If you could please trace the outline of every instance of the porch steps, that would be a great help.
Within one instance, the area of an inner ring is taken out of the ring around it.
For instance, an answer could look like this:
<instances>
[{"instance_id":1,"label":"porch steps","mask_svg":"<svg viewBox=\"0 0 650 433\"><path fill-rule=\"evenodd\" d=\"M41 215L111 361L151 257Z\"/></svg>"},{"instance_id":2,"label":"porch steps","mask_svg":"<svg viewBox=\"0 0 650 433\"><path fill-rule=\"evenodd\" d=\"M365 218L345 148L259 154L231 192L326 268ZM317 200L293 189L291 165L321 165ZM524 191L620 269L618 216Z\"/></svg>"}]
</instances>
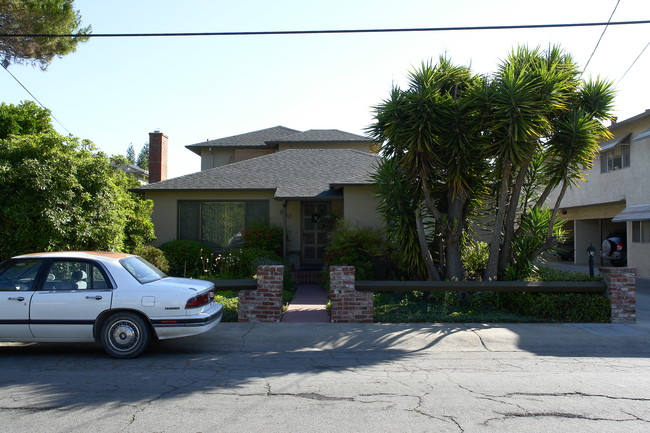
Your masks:
<instances>
[{"instance_id":1,"label":"porch steps","mask_svg":"<svg viewBox=\"0 0 650 433\"><path fill-rule=\"evenodd\" d=\"M292 274L296 285L305 284L322 284L322 275L321 271L317 270L296 270L292 272Z\"/></svg>"}]
</instances>

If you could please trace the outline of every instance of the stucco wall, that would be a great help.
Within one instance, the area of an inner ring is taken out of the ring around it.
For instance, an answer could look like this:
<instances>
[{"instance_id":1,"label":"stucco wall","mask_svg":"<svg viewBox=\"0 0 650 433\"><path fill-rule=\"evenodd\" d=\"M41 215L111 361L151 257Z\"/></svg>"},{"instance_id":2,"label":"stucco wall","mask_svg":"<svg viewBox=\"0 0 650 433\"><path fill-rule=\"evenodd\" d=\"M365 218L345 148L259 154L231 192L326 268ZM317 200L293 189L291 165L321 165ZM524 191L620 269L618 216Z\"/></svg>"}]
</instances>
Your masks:
<instances>
[{"instance_id":1,"label":"stucco wall","mask_svg":"<svg viewBox=\"0 0 650 433\"><path fill-rule=\"evenodd\" d=\"M362 142L359 143L355 142L329 142L325 143L281 143L277 146L279 151L290 149L350 149L357 150L362 152L371 153L374 147L374 143Z\"/></svg>"},{"instance_id":2,"label":"stucco wall","mask_svg":"<svg viewBox=\"0 0 650 433\"><path fill-rule=\"evenodd\" d=\"M601 173L600 153L596 158L593 167L586 172L586 182L580 182L579 187L568 190L562 202L562 207L567 207L583 206L602 203L625 202L627 206L638 204L646 204L650 203L648 192L650 188L650 137L635 142L635 137L644 132L650 127L650 115L631 122L625 121L609 128L617 139L631 133L630 154L630 167L604 173ZM554 203L558 192L556 191L549 197L550 203Z\"/></svg>"},{"instance_id":3,"label":"stucco wall","mask_svg":"<svg viewBox=\"0 0 650 433\"><path fill-rule=\"evenodd\" d=\"M145 198L154 200L154 208L152 216L152 220L154 224L156 239L153 245L158 245L176 239L177 235L178 213L178 200L229 200L233 201L252 200L269 200L270 223L275 225L282 226L283 221L282 212L282 203L273 198L274 191L253 191L249 192L243 191L207 192L163 192L149 191L145 194Z\"/></svg>"},{"instance_id":4,"label":"stucco wall","mask_svg":"<svg viewBox=\"0 0 650 433\"><path fill-rule=\"evenodd\" d=\"M231 149L211 149L202 149L201 154L201 171L228 164L234 162L234 151Z\"/></svg>"},{"instance_id":5,"label":"stucco wall","mask_svg":"<svg viewBox=\"0 0 650 433\"><path fill-rule=\"evenodd\" d=\"M370 186L344 186L344 208L343 217L353 225L381 227L382 223L379 215L377 211L378 200L374 195L374 187Z\"/></svg>"}]
</instances>

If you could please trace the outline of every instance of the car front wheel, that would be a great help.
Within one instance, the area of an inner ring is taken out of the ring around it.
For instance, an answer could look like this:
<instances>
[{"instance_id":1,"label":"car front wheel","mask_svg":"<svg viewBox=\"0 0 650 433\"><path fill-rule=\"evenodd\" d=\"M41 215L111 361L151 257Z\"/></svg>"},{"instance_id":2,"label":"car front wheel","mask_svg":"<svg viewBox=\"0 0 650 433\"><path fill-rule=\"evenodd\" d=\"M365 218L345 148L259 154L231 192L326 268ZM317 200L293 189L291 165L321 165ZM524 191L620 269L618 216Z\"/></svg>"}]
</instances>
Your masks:
<instances>
[{"instance_id":1,"label":"car front wheel","mask_svg":"<svg viewBox=\"0 0 650 433\"><path fill-rule=\"evenodd\" d=\"M109 317L104 324L101 331L100 340L103 348L108 355L115 358L131 358L136 357L144 351L149 342L150 336L150 332L148 326L142 318L134 313L124 312L117 313Z\"/></svg>"}]
</instances>

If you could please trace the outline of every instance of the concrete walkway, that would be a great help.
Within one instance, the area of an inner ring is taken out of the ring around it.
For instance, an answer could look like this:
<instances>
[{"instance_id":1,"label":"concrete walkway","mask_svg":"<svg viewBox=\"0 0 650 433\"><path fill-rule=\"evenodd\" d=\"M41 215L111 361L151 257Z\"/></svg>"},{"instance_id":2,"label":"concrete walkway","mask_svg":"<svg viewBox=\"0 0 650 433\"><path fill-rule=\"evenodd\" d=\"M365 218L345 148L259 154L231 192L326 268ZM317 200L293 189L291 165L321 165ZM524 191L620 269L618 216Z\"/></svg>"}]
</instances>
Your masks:
<instances>
[{"instance_id":1,"label":"concrete walkway","mask_svg":"<svg viewBox=\"0 0 650 433\"><path fill-rule=\"evenodd\" d=\"M328 297L324 289L319 284L305 283L299 283L294 298L285 312L282 317L281 322L306 323L330 323L330 318L326 308Z\"/></svg>"}]
</instances>

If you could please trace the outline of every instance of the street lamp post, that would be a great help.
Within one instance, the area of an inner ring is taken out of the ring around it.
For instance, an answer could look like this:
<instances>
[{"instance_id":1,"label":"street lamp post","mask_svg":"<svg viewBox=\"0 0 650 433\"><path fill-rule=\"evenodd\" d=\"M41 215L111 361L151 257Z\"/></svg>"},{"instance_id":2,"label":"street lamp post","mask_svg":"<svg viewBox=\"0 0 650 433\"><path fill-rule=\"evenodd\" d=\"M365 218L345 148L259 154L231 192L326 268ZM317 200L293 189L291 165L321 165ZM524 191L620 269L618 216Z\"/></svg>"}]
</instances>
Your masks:
<instances>
[{"instance_id":1,"label":"street lamp post","mask_svg":"<svg viewBox=\"0 0 650 433\"><path fill-rule=\"evenodd\" d=\"M589 265L589 273L590 277L594 277L594 259L596 250L595 249L591 243L590 242L590 246L586 250L588 255Z\"/></svg>"}]
</instances>

